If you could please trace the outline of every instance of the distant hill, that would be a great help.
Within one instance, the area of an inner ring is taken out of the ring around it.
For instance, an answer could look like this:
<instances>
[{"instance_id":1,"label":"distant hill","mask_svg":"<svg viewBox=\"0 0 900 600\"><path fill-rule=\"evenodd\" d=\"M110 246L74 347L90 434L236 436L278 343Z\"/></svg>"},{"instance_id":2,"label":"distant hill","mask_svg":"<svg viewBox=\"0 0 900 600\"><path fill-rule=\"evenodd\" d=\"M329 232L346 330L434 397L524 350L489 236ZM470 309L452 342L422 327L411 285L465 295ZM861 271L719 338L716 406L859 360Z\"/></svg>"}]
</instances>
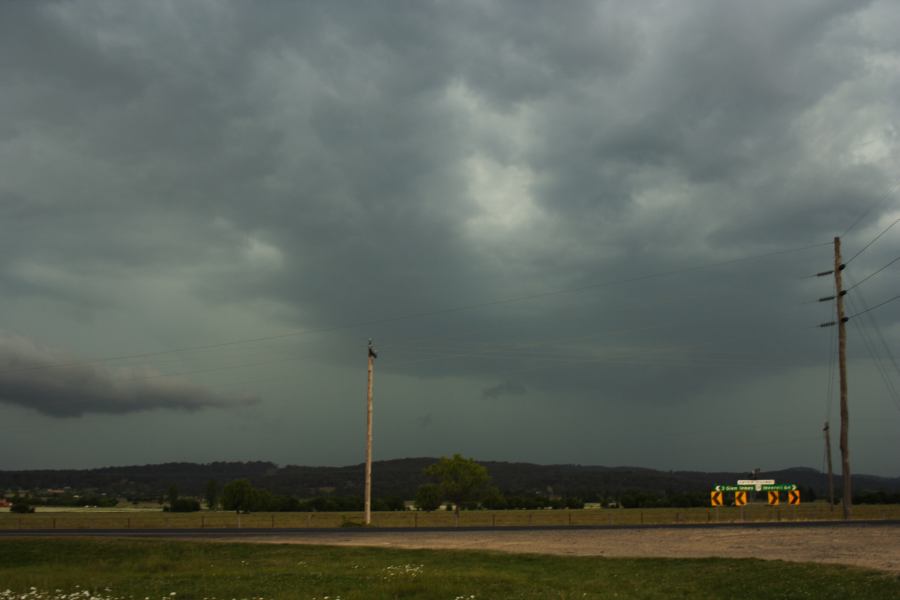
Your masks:
<instances>
[{"instance_id":1,"label":"distant hill","mask_svg":"<svg viewBox=\"0 0 900 600\"><path fill-rule=\"evenodd\" d=\"M363 464L339 467L279 466L269 462L214 462L209 464L181 463L74 470L0 471L0 490L73 488L129 497L156 498L174 484L182 494L201 495L208 480L215 480L222 484L237 479L248 479L256 486L278 493L304 498L323 495L362 496ZM495 484L505 493L574 496L585 498L617 494L625 491L670 492L676 493L706 491L718 483L732 483L749 475L745 472L661 471L637 467L586 466L569 464L557 465L480 461L487 468ZM376 497L413 498L416 488L426 481L422 470L438 459L421 457L376 462L373 467L373 492ZM761 477L812 489L820 496L827 492L827 477L823 474L810 468L792 468L785 470L761 473ZM900 492L900 478L889 478L867 475L853 475L854 492L869 490ZM839 496L841 479L838 475L834 483Z\"/></svg>"}]
</instances>

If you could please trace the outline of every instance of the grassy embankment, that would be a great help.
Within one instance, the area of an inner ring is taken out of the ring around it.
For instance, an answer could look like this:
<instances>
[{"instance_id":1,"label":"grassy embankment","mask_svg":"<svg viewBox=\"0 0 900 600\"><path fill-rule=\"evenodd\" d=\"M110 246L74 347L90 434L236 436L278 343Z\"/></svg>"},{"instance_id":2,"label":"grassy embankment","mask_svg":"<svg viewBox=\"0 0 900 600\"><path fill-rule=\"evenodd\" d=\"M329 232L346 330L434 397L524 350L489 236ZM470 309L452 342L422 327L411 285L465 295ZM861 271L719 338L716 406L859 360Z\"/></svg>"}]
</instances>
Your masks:
<instances>
[{"instance_id":1,"label":"grassy embankment","mask_svg":"<svg viewBox=\"0 0 900 600\"><path fill-rule=\"evenodd\" d=\"M648 509L462 511L458 524L453 512L373 512L373 526L378 527L492 527L558 525L567 526L737 522L744 521L777 521L841 519L840 507L830 511L826 503L806 503L798 507L786 506L772 507L762 504L752 504L740 509L733 507L676 509L672 508ZM35 514L18 515L6 512L0 514L0 529L147 528L229 528L238 526L238 516L233 512L164 513L160 511L109 511L102 509L56 512L39 508ZM318 527L339 527L345 524L361 524L362 513L348 513L257 513L240 516L240 526L245 527L286 527L295 528ZM900 505L861 505L853 508L854 519L900 519Z\"/></svg>"},{"instance_id":2,"label":"grassy embankment","mask_svg":"<svg viewBox=\"0 0 900 600\"><path fill-rule=\"evenodd\" d=\"M336 599L439 598L448 600L502 598L716 598L735 597L776 599L831 598L876 600L900 597L900 579L895 575L847 567L742 559L609 559L590 557L559 557L478 552L424 551L279 545L229 544L144 540L78 540L15 539L0 542L0 599L9 600L71 599L74 592L95 600L308 599Z\"/></svg>"}]
</instances>

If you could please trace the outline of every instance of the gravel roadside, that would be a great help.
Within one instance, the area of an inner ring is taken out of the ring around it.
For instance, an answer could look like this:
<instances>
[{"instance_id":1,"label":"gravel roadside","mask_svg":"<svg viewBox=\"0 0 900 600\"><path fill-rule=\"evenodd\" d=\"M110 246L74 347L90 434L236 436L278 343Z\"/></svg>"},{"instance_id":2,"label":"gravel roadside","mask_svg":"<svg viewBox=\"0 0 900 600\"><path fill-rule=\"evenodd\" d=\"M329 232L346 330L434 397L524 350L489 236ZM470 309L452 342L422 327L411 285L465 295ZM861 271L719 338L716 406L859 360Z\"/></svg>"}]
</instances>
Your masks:
<instances>
[{"instance_id":1,"label":"gravel roadside","mask_svg":"<svg viewBox=\"0 0 900 600\"><path fill-rule=\"evenodd\" d=\"M246 537L221 539L216 541L267 543L286 543L407 548L486 550L509 552L588 556L698 558L703 557L750 558L793 561L843 564L900 573L900 526L887 526L802 527L780 530L746 527L737 528L617 530L506 531L390 532L368 531L338 532L305 536L301 533L274 537Z\"/></svg>"}]
</instances>

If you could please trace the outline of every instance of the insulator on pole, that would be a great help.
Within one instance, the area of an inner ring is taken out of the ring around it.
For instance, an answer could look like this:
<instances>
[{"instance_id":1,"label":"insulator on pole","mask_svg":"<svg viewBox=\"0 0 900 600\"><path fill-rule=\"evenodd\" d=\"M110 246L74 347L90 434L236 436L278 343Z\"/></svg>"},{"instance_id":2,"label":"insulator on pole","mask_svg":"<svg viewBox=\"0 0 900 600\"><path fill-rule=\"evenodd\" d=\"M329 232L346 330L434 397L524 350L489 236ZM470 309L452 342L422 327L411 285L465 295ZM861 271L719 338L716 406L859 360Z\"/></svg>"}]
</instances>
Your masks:
<instances>
[{"instance_id":1,"label":"insulator on pole","mask_svg":"<svg viewBox=\"0 0 900 600\"><path fill-rule=\"evenodd\" d=\"M826 322L819 325L820 328L828 327L836 325L836 322L834 321L828 321L830 322Z\"/></svg>"},{"instance_id":2,"label":"insulator on pole","mask_svg":"<svg viewBox=\"0 0 900 600\"><path fill-rule=\"evenodd\" d=\"M835 295L831 295L831 296L822 297L818 299L819 302L830 301L828 300L833 300L837 297ZM846 290L842 290L839 295L840 296L845 296L847 292Z\"/></svg>"},{"instance_id":3,"label":"insulator on pole","mask_svg":"<svg viewBox=\"0 0 900 600\"><path fill-rule=\"evenodd\" d=\"M819 277L833 274L833 270L827 270L829 271L825 271L817 273L816 276Z\"/></svg>"}]
</instances>

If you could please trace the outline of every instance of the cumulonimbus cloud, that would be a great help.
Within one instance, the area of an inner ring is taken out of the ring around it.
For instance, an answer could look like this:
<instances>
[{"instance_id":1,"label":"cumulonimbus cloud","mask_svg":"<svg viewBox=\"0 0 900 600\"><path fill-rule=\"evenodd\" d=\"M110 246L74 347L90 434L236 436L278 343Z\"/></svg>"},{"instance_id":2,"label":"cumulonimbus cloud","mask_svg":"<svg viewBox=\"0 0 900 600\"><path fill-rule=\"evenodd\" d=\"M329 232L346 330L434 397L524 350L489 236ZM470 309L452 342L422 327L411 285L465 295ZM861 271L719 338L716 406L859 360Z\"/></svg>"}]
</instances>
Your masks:
<instances>
[{"instance_id":1,"label":"cumulonimbus cloud","mask_svg":"<svg viewBox=\"0 0 900 600\"><path fill-rule=\"evenodd\" d=\"M162 409L192 411L254 403L255 398L229 398L182 379L166 376L155 369L147 367L113 369L94 363L80 361L71 355L39 346L27 338L0 333L0 403L24 407L52 417L79 417L88 413L101 414L121 414Z\"/></svg>"}]
</instances>

